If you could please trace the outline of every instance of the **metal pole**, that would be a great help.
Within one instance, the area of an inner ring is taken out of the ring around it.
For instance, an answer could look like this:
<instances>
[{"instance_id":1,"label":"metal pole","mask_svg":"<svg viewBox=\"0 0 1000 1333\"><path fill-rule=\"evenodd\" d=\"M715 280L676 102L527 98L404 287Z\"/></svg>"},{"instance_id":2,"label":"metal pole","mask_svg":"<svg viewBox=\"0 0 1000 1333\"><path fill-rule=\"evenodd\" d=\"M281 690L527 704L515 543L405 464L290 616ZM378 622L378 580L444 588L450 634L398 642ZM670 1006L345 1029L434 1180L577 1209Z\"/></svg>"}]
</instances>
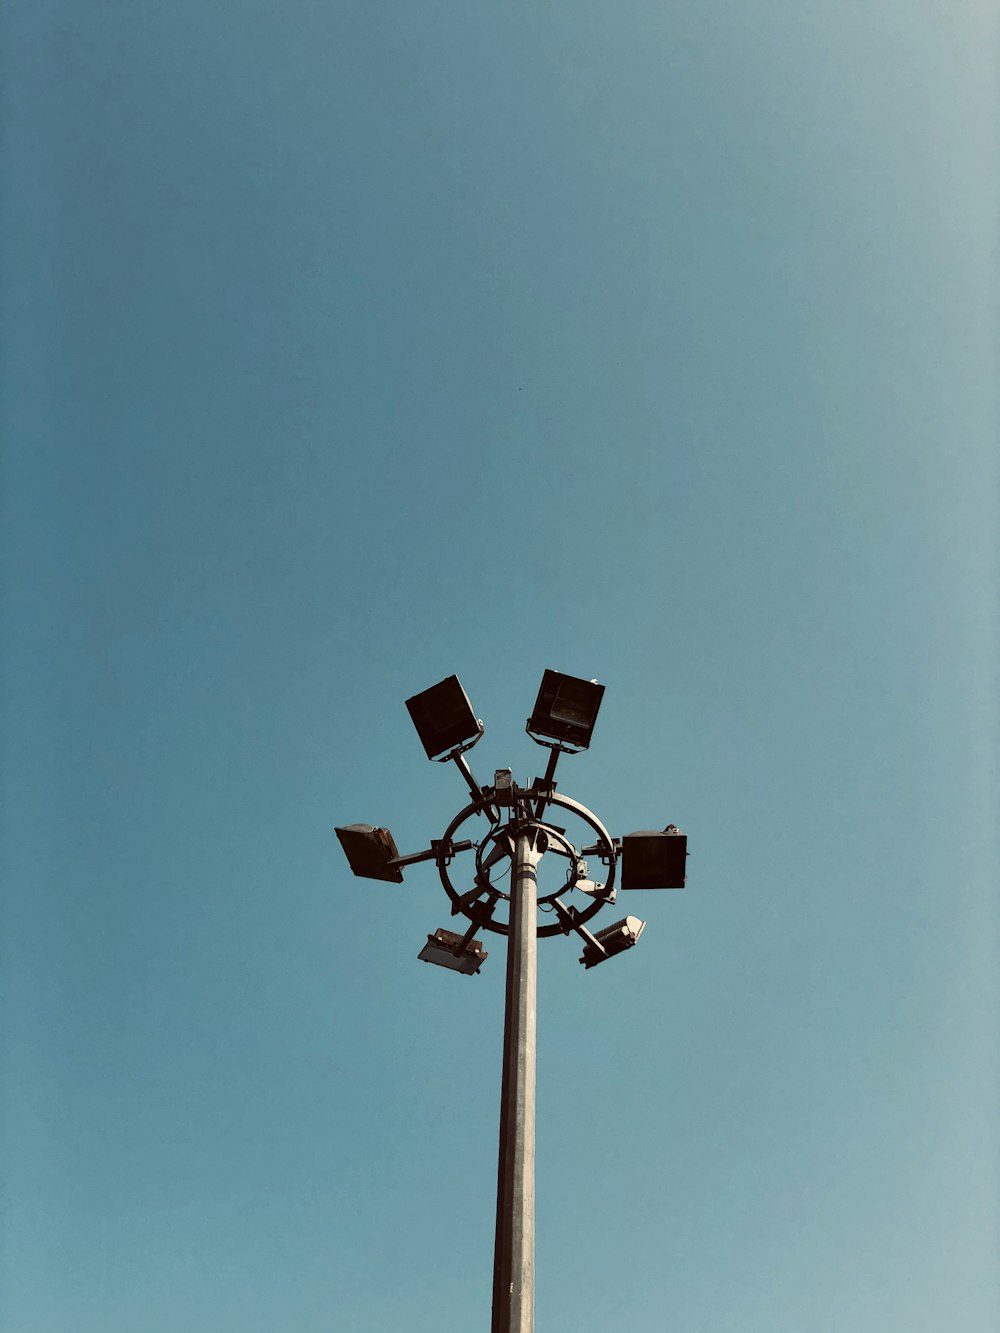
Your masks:
<instances>
[{"instance_id":1,"label":"metal pole","mask_svg":"<svg viewBox=\"0 0 1000 1333\"><path fill-rule=\"evenodd\" d=\"M508 941L493 1297L492 1333L532 1333L534 1325L534 1203L537 943L536 930L537 887L536 868L542 852L536 848L534 829L517 836L511 887L511 916Z\"/></svg>"}]
</instances>

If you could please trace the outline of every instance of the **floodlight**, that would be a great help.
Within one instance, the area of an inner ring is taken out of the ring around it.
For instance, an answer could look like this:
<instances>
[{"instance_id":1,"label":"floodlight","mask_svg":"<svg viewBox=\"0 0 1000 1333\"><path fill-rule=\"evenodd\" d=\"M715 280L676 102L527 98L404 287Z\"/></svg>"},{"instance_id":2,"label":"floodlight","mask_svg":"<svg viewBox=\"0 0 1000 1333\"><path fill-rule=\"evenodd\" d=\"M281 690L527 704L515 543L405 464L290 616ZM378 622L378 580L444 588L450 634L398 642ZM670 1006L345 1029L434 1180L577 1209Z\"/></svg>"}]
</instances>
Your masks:
<instances>
[{"instance_id":1,"label":"floodlight","mask_svg":"<svg viewBox=\"0 0 1000 1333\"><path fill-rule=\"evenodd\" d=\"M353 872L356 876L397 883L403 883L402 870L388 863L399 856L398 849L389 830L365 824L354 824L335 829Z\"/></svg>"},{"instance_id":2,"label":"floodlight","mask_svg":"<svg viewBox=\"0 0 1000 1333\"><path fill-rule=\"evenodd\" d=\"M687 838L675 825L668 825L664 831L643 830L626 836L622 839L622 876L621 887L625 890L683 888L685 881L686 848Z\"/></svg>"},{"instance_id":3,"label":"floodlight","mask_svg":"<svg viewBox=\"0 0 1000 1333\"><path fill-rule=\"evenodd\" d=\"M483 723L476 718L469 698L455 674L426 690L406 700L406 706L428 757L432 759L447 752L454 752L475 743L483 733Z\"/></svg>"},{"instance_id":4,"label":"floodlight","mask_svg":"<svg viewBox=\"0 0 1000 1333\"><path fill-rule=\"evenodd\" d=\"M527 723L527 729L534 739L540 736L585 750L589 745L605 688L595 680L586 680L545 669L532 714Z\"/></svg>"},{"instance_id":5,"label":"floodlight","mask_svg":"<svg viewBox=\"0 0 1000 1333\"><path fill-rule=\"evenodd\" d=\"M420 960L438 965L468 975L476 975L488 955L479 940L472 940L463 946L463 936L445 929L439 929L427 937L427 942L418 955Z\"/></svg>"},{"instance_id":6,"label":"floodlight","mask_svg":"<svg viewBox=\"0 0 1000 1333\"><path fill-rule=\"evenodd\" d=\"M634 947L646 924L637 917L629 916L594 934L594 939L604 948L602 952L590 944L586 945L579 961L588 969L622 952Z\"/></svg>"}]
</instances>

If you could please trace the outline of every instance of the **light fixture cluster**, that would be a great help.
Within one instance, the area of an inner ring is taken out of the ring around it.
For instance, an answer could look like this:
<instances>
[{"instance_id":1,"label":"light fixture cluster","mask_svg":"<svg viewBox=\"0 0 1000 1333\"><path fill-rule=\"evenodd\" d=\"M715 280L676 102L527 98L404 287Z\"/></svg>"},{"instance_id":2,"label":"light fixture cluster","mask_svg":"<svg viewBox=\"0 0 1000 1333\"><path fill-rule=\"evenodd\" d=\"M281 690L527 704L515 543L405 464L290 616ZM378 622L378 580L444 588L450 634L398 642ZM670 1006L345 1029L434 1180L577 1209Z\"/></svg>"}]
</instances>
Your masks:
<instances>
[{"instance_id":1,"label":"light fixture cluster","mask_svg":"<svg viewBox=\"0 0 1000 1333\"><path fill-rule=\"evenodd\" d=\"M572 864L565 888L577 888L593 900L583 913L550 895L557 923L539 929L539 934L576 932L585 940L581 962L588 969L634 946L646 924L632 915L592 935L585 923L614 896L613 883L616 871L623 891L683 888L685 881L687 837L672 823L663 830L641 830L616 840L609 837L596 817L575 802L555 792L554 772L559 755L588 749L605 690L601 683L546 669L526 729L533 740L551 750L545 775L523 790L515 784L509 770L498 770L493 787L479 787L464 756L483 736L484 728L456 674L405 700L407 708L428 759L455 762L469 787L472 802L452 823L447 834L423 852L401 857L389 829L361 823L336 828L336 832L355 876L401 884L405 865L434 859L452 900L452 912L467 915L472 928L463 935L443 929L430 934L418 958L470 976L476 974L488 955L474 936L479 927L506 933L508 927L493 918L502 894L489 880L488 867L504 856L513 840L502 836L504 829L547 828L542 816L549 803L581 814L599 834L597 843L578 855L555 825L556 837L548 839ZM477 871L467 892L458 894L452 887L446 869L456 854L475 848ZM464 820L484 813L490 818L490 831L478 841L455 841L454 833ZM609 868L607 886L587 879L586 855L597 855Z\"/></svg>"}]
</instances>

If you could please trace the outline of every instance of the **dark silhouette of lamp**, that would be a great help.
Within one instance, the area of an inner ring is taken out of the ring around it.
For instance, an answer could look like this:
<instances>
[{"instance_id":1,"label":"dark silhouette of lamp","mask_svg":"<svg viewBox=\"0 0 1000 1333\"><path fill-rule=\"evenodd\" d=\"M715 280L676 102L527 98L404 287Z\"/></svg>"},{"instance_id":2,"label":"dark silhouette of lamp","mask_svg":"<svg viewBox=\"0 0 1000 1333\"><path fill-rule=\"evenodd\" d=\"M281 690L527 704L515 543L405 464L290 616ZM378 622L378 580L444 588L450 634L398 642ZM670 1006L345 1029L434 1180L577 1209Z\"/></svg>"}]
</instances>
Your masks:
<instances>
[{"instance_id":1,"label":"dark silhouette of lamp","mask_svg":"<svg viewBox=\"0 0 1000 1333\"><path fill-rule=\"evenodd\" d=\"M685 881L687 837L673 824L661 832L650 830L638 831L622 838L622 872L621 889L629 890L684 888Z\"/></svg>"},{"instance_id":2,"label":"dark silhouette of lamp","mask_svg":"<svg viewBox=\"0 0 1000 1333\"><path fill-rule=\"evenodd\" d=\"M427 943L418 955L420 960L438 965L468 975L477 974L482 964L488 956L479 940L467 940L462 936L442 928L427 936Z\"/></svg>"},{"instance_id":3,"label":"dark silhouette of lamp","mask_svg":"<svg viewBox=\"0 0 1000 1333\"><path fill-rule=\"evenodd\" d=\"M584 751L589 745L605 688L595 680L585 680L547 669L544 673L532 714L527 723L527 732L542 745L554 741Z\"/></svg>"},{"instance_id":4,"label":"dark silhouette of lamp","mask_svg":"<svg viewBox=\"0 0 1000 1333\"><path fill-rule=\"evenodd\" d=\"M400 857L390 830L365 824L353 824L335 829L351 868L356 876L397 883L403 883L402 870L389 863Z\"/></svg>"},{"instance_id":5,"label":"dark silhouette of lamp","mask_svg":"<svg viewBox=\"0 0 1000 1333\"><path fill-rule=\"evenodd\" d=\"M428 758L450 757L476 743L483 733L483 723L476 717L469 698L456 675L452 675L437 684L406 700L406 705Z\"/></svg>"}]
</instances>

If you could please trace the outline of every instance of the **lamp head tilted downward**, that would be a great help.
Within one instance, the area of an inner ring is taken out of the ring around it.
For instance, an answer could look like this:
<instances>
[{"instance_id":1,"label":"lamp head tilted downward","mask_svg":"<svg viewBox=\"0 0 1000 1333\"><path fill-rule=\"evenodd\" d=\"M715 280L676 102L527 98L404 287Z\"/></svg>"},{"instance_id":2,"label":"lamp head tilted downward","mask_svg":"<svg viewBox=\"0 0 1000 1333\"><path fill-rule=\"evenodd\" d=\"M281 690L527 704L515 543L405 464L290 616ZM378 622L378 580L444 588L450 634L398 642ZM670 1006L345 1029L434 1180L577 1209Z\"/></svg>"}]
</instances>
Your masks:
<instances>
[{"instance_id":1,"label":"lamp head tilted downward","mask_svg":"<svg viewBox=\"0 0 1000 1333\"><path fill-rule=\"evenodd\" d=\"M400 869L389 863L400 856L394 840L388 829L374 827L368 824L354 824L335 829L353 872L356 876L397 883L403 883L403 875Z\"/></svg>"},{"instance_id":2,"label":"lamp head tilted downward","mask_svg":"<svg viewBox=\"0 0 1000 1333\"><path fill-rule=\"evenodd\" d=\"M418 955L418 959L467 975L476 975L488 956L480 941L474 939L463 945L463 937L442 928L427 936L427 942Z\"/></svg>"},{"instance_id":3,"label":"lamp head tilted downward","mask_svg":"<svg viewBox=\"0 0 1000 1333\"><path fill-rule=\"evenodd\" d=\"M595 933L594 939L601 948L596 948L591 944L587 944L579 961L588 969L635 946L645 926L645 922L634 916L629 916Z\"/></svg>"}]
</instances>

